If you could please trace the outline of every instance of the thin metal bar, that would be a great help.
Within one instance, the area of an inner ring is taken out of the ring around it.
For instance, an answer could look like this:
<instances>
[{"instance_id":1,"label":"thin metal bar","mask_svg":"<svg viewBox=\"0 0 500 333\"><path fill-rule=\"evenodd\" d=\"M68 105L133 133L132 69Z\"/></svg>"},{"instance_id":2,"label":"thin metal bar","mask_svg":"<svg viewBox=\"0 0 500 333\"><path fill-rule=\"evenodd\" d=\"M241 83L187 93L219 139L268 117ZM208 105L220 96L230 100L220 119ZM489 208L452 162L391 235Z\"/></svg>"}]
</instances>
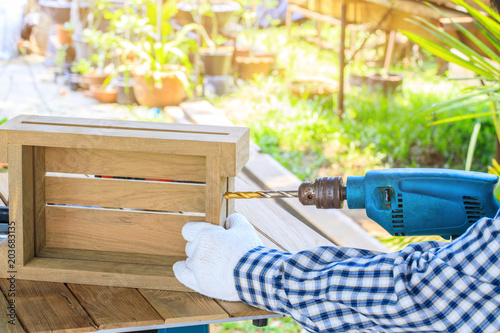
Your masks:
<instances>
[{"instance_id":1,"label":"thin metal bar","mask_svg":"<svg viewBox=\"0 0 500 333\"><path fill-rule=\"evenodd\" d=\"M339 84L338 99L338 103L337 110L339 117L343 115L344 109L344 84L345 60L345 50L346 28L347 24L346 15L346 8L347 6L344 0L343 0L341 6L341 37L340 41L339 62Z\"/></svg>"}]
</instances>

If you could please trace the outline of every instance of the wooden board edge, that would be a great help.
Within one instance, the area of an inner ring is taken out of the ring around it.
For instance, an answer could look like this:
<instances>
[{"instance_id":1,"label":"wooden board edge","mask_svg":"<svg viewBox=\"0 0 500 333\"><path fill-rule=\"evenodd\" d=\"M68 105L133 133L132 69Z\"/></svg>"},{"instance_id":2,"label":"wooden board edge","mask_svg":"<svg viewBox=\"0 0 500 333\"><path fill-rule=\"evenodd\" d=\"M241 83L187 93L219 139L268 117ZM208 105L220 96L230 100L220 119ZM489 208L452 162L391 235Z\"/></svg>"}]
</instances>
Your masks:
<instances>
[{"instance_id":1,"label":"wooden board edge","mask_svg":"<svg viewBox=\"0 0 500 333\"><path fill-rule=\"evenodd\" d=\"M131 266L142 266L108 262L97 262L82 260L75 260L44 258L34 258L29 262L27 266L19 267L16 274L17 279L52 282L82 284L134 288L154 289L178 291L192 291L177 280L172 272L167 274L160 274L152 275L125 273L124 270ZM116 268L114 272L98 270L94 267L101 265L109 267L111 265ZM142 265L145 272L158 268L158 266ZM56 262L59 267L55 268L50 267L50 262ZM92 265L94 270L88 270L89 265ZM78 269L74 266L79 266L84 268ZM74 265L70 268L66 265ZM119 267L124 267L123 271Z\"/></svg>"}]
</instances>

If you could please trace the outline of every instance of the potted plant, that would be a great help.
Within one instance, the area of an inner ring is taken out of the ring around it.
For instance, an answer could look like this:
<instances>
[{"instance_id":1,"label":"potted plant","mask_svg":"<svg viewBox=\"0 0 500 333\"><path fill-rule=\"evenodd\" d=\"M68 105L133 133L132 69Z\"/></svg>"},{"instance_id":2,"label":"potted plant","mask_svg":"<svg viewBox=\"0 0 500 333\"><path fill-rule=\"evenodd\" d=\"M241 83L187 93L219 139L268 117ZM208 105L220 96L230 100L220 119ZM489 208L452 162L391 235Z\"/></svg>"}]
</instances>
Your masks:
<instances>
[{"instance_id":1,"label":"potted plant","mask_svg":"<svg viewBox=\"0 0 500 333\"><path fill-rule=\"evenodd\" d=\"M72 36L74 28L74 25L69 21L62 24L56 24L56 28L58 39L59 44L62 45L68 45L72 44Z\"/></svg>"},{"instance_id":2,"label":"potted plant","mask_svg":"<svg viewBox=\"0 0 500 333\"><path fill-rule=\"evenodd\" d=\"M71 70L72 74L70 78L70 86L71 90L76 90L79 88L87 89L89 87L84 85L80 82L82 82L81 77L87 73L92 70L92 66L90 62L86 59L82 59L78 61L72 63Z\"/></svg>"},{"instance_id":3,"label":"potted plant","mask_svg":"<svg viewBox=\"0 0 500 333\"><path fill-rule=\"evenodd\" d=\"M177 5L178 12L176 15L176 19L183 25L191 23L197 23L203 25L210 34L212 33L212 29L217 29L220 33L233 16L235 16L242 7L239 2L229 0L215 1L211 0L207 1L203 0L193 0L189 1L179 1ZM199 6L204 6L207 2L209 6L208 10L203 10L200 19L196 18L198 14ZM214 20L211 16L211 12L215 17L216 25L213 25Z\"/></svg>"},{"instance_id":4,"label":"potted plant","mask_svg":"<svg viewBox=\"0 0 500 333\"><path fill-rule=\"evenodd\" d=\"M175 39L164 41L146 41L129 45L139 57L142 65L137 67L132 71L134 82L134 94L139 104L144 106L161 108L170 105L177 105L191 93L188 76L191 68L191 64L188 57L188 53L194 46L194 41L186 38L188 32L194 30L199 30L199 26L195 24L191 24L183 27L181 31L176 34Z\"/></svg>"},{"instance_id":5,"label":"potted plant","mask_svg":"<svg viewBox=\"0 0 500 333\"><path fill-rule=\"evenodd\" d=\"M231 66L234 50L234 46L230 45L222 45L228 40L219 33L220 29L219 18L214 9L217 4L211 4L208 0L204 0L193 8L192 16L194 20L198 25L202 25L205 30L209 31L210 37L206 34L203 36L207 46L200 49L200 53L204 66L204 75L215 76L227 75L231 73ZM204 20L205 18L209 18L210 26Z\"/></svg>"},{"instance_id":6,"label":"potted plant","mask_svg":"<svg viewBox=\"0 0 500 333\"><path fill-rule=\"evenodd\" d=\"M86 32L86 37L90 44L97 52L90 57L90 59L93 65L92 69L84 74L83 78L89 86L95 85L98 86L102 85L106 79L110 76L113 71L114 65L112 62L113 52L116 48L118 44L116 36L111 32L104 32L97 30L92 31L88 30Z\"/></svg>"},{"instance_id":7,"label":"potted plant","mask_svg":"<svg viewBox=\"0 0 500 333\"><path fill-rule=\"evenodd\" d=\"M237 49L235 60L241 78L246 80L253 79L255 75L261 74L268 75L276 61L275 53L265 52L256 49L256 37L259 24L261 17L257 15L257 6L255 5L255 1L251 1L249 6L246 7L242 14L242 20L245 27L245 31L241 37L246 37L247 47ZM272 7L278 3L273 0L264 0L261 5L268 7ZM266 18L272 25L276 25L279 20L274 20L270 17Z\"/></svg>"}]
</instances>

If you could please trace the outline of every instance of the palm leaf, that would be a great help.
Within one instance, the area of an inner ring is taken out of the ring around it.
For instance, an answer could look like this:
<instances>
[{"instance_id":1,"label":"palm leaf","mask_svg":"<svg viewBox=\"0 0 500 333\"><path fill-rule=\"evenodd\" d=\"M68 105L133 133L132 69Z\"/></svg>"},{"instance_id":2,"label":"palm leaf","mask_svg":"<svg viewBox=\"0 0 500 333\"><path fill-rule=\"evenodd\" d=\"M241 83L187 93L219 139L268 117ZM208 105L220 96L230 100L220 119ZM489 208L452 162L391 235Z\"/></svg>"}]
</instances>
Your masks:
<instances>
[{"instance_id":1,"label":"palm leaf","mask_svg":"<svg viewBox=\"0 0 500 333\"><path fill-rule=\"evenodd\" d=\"M479 75L490 77L490 72L487 71L476 66L455 54L440 44L431 40L431 39L403 30L402 33L408 37L410 41L420 46L432 54L448 62L454 63L466 69L470 70Z\"/></svg>"},{"instance_id":2,"label":"palm leaf","mask_svg":"<svg viewBox=\"0 0 500 333\"><path fill-rule=\"evenodd\" d=\"M490 96L490 97L479 99L474 99L465 103L462 103L458 102L451 105L445 108L441 108L431 114L434 116L439 114L450 113L461 110L473 109L471 108L476 107L485 104L492 101L496 101L500 98L497 96ZM451 101L454 102L454 100Z\"/></svg>"},{"instance_id":3,"label":"palm leaf","mask_svg":"<svg viewBox=\"0 0 500 333\"><path fill-rule=\"evenodd\" d=\"M463 95L460 97L450 100L439 103L434 104L419 115L420 116L425 116L431 113L434 113L451 106L464 101L476 98L483 95L492 93L500 90L500 87L495 87L491 88L487 88L483 89L479 88L475 88L478 90L471 93Z\"/></svg>"},{"instance_id":4,"label":"palm leaf","mask_svg":"<svg viewBox=\"0 0 500 333\"><path fill-rule=\"evenodd\" d=\"M492 71L499 71L497 69L484 59L484 57L468 46L459 40L444 31L440 30L435 26L430 23L424 19L417 17L415 18L423 24L421 24L412 20L407 20L413 23L435 36L443 43L447 45L448 47L457 49L461 53L469 58L471 62L474 61L471 65L483 67L490 75L491 78ZM474 72L478 75L480 73Z\"/></svg>"},{"instance_id":5,"label":"palm leaf","mask_svg":"<svg viewBox=\"0 0 500 333\"><path fill-rule=\"evenodd\" d=\"M448 123L466 120L468 119L472 119L481 117L490 116L493 114L499 114L500 112L484 112L480 113L475 113L462 115L439 120L430 123L426 126L431 126Z\"/></svg>"},{"instance_id":6,"label":"palm leaf","mask_svg":"<svg viewBox=\"0 0 500 333\"><path fill-rule=\"evenodd\" d=\"M450 20L452 24L468 38L483 52L491 59L497 62L500 62L500 57L486 45L473 34L462 26L462 25L457 23L448 15L443 12L435 6L431 4L428 5L439 13ZM492 66L490 67L494 68L498 72L500 72L499 70ZM490 34L489 32L486 34ZM471 12L468 13L471 14Z\"/></svg>"}]
</instances>

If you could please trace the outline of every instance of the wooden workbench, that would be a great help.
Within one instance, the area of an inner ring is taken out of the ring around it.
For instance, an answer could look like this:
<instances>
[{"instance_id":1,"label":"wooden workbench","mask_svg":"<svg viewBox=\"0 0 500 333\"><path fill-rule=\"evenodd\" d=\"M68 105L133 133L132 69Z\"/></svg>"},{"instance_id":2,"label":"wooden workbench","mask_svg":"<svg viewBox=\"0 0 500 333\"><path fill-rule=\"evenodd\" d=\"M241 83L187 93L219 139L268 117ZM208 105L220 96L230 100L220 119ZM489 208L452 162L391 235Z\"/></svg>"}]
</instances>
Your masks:
<instances>
[{"instance_id":1,"label":"wooden workbench","mask_svg":"<svg viewBox=\"0 0 500 333\"><path fill-rule=\"evenodd\" d=\"M140 289L15 280L15 296L9 296L10 282L2 278L0 282L1 291L0 296L0 332L13 333L26 332L30 333L45 332L92 332L96 331L121 332L184 326L274 317L279 315L249 306L241 302L226 302L212 299L195 293L158 290ZM236 202L236 210L244 214L256 228L266 246L291 251L296 251L322 245L331 245L332 243L309 228L271 201L263 200L243 200ZM8 202L7 174L0 174L0 197ZM7 316L8 302L14 300L16 316L14 325L10 324ZM239 177L236 183L236 189L242 190L252 188Z\"/></svg>"}]
</instances>

